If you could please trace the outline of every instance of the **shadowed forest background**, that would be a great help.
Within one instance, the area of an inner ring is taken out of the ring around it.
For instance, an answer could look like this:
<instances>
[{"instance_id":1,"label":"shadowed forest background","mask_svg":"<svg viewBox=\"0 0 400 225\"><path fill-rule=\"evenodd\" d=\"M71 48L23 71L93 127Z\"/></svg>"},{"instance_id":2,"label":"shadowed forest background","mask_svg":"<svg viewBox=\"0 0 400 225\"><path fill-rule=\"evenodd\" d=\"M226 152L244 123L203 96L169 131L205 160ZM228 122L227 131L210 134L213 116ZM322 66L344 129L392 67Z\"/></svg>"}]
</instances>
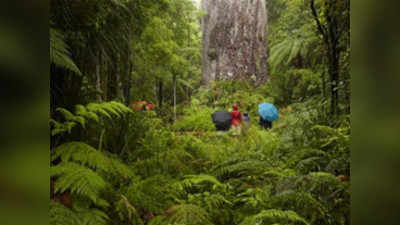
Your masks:
<instances>
[{"instance_id":1,"label":"shadowed forest background","mask_svg":"<svg viewBox=\"0 0 400 225\"><path fill-rule=\"evenodd\" d=\"M51 0L50 23L50 117L51 147L50 180L51 190L49 215L51 224L116 224L191 225L214 224L228 225L239 224L311 224L315 225L350 224L350 50L350 0L269 0L265 2L268 18L266 37L267 64L265 80L258 82L241 78L212 80L207 87L202 84L202 46L201 19L208 14L190 0ZM251 127L237 138L229 134L218 135L211 120L211 114L217 110L230 110L233 103L250 115ZM274 103L280 111L280 117L269 131L258 127L257 105L265 101ZM154 110L139 110L131 105L141 99L155 105Z\"/></svg>"}]
</instances>

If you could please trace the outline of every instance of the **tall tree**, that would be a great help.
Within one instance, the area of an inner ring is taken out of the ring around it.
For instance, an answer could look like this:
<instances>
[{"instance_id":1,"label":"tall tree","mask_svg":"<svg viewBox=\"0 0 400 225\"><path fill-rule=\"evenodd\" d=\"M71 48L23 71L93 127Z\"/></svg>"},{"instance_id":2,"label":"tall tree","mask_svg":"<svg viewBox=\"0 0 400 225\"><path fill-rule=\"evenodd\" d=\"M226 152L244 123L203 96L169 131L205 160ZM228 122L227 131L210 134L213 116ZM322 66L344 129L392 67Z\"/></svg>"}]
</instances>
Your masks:
<instances>
[{"instance_id":1,"label":"tall tree","mask_svg":"<svg viewBox=\"0 0 400 225\"><path fill-rule=\"evenodd\" d=\"M349 15L350 7L349 0L325 0L319 1L319 7L317 7L315 0L309 0L310 8L319 33L321 35L325 45L326 57L328 64L328 72L330 81L331 103L331 115L338 115L339 89L341 84L340 79L340 62L341 54L349 48L349 34L350 30L349 23Z\"/></svg>"}]
</instances>

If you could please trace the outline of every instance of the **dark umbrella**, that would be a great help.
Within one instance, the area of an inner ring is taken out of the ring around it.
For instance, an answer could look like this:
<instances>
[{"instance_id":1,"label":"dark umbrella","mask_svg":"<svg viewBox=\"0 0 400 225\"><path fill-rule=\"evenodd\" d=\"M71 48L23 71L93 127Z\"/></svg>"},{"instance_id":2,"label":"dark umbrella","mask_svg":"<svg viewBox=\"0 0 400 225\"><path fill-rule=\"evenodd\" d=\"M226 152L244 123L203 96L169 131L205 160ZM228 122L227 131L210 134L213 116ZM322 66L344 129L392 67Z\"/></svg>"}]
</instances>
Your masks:
<instances>
[{"instance_id":1,"label":"dark umbrella","mask_svg":"<svg viewBox=\"0 0 400 225\"><path fill-rule=\"evenodd\" d=\"M219 130L229 130L231 123L232 118L230 113L225 111L216 111L212 116L213 123L214 123L218 131Z\"/></svg>"}]
</instances>

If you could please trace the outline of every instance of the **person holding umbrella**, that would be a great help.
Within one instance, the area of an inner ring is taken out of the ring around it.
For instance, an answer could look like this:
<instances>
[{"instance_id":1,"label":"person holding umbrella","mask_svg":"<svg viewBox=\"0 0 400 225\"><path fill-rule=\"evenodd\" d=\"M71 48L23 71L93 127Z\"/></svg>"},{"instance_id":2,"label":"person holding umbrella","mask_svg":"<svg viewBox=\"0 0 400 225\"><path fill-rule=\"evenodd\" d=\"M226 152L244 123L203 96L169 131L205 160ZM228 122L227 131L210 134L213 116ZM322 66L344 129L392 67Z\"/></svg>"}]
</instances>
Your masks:
<instances>
[{"instance_id":1,"label":"person holding umbrella","mask_svg":"<svg viewBox=\"0 0 400 225\"><path fill-rule=\"evenodd\" d=\"M226 131L227 131L230 129L232 118L230 113L225 111L216 111L216 112L212 114L212 120L216 128L216 130L220 133Z\"/></svg>"},{"instance_id":2,"label":"person holding umbrella","mask_svg":"<svg viewBox=\"0 0 400 225\"><path fill-rule=\"evenodd\" d=\"M258 106L258 111L260 118L259 125L266 129L272 128L272 122L279 118L279 113L275 106L274 105L270 103L264 102Z\"/></svg>"}]
</instances>

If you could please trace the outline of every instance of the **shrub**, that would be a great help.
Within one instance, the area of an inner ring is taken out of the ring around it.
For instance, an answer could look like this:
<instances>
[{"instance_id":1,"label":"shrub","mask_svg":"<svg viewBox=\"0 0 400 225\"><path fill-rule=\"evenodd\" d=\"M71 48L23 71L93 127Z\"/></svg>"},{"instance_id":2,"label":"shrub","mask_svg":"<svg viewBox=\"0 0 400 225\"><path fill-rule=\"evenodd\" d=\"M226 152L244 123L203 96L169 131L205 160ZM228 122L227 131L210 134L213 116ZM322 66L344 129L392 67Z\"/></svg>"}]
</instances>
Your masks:
<instances>
[{"instance_id":1,"label":"shrub","mask_svg":"<svg viewBox=\"0 0 400 225\"><path fill-rule=\"evenodd\" d=\"M183 119L180 119L173 124L172 129L175 131L211 131L215 130L215 127L212 121L212 117L210 116L216 111L211 108L204 106L199 105L197 106L193 106L184 110L184 115Z\"/></svg>"}]
</instances>

